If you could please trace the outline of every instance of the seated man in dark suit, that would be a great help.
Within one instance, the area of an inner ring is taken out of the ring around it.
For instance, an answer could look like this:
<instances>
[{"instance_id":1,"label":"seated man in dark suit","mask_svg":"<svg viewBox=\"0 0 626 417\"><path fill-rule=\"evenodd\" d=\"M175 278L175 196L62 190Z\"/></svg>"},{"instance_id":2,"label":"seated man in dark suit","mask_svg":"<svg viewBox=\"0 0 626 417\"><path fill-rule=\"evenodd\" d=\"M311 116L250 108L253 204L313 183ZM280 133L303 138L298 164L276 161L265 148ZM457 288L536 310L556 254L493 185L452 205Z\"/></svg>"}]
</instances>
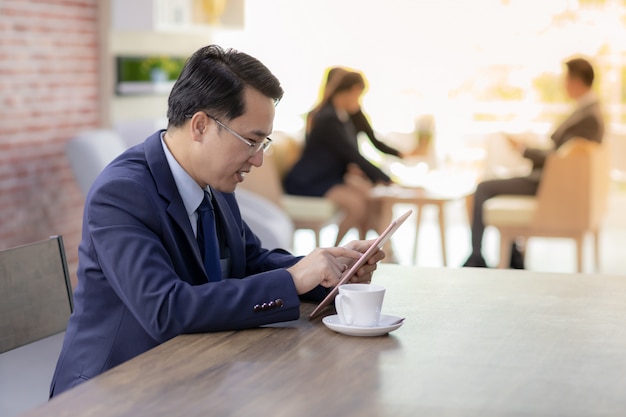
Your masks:
<instances>
[{"instance_id":1,"label":"seated man in dark suit","mask_svg":"<svg viewBox=\"0 0 626 417\"><path fill-rule=\"evenodd\" d=\"M487 200L498 195L535 195L539 185L543 166L548 155L573 138L578 137L601 143L604 133L604 123L598 99L592 89L594 74L593 68L589 62L579 57L566 62L567 70L565 81L565 88L569 97L576 101L576 107L569 117L555 130L551 137L553 144L552 149L546 150L527 148L523 143L508 136L511 146L533 162L533 168L531 174L526 177L486 181L479 184L475 193L472 222L472 253L465 263L464 267L487 267L486 263L481 253L482 240L484 231L483 214L483 204ZM523 268L523 257L517 246L513 244L511 263L512 268Z\"/></svg>"},{"instance_id":2,"label":"seated man in dark suit","mask_svg":"<svg viewBox=\"0 0 626 417\"><path fill-rule=\"evenodd\" d=\"M51 396L57 395L180 334L243 329L299 318L300 298L320 299L327 294L327 288L335 285L343 271L367 249L368 242L353 242L344 247L317 249L302 259L281 250L267 251L242 219L233 193L237 185L253 167L261 166L273 127L275 107L283 93L280 83L262 63L246 54L209 45L197 51L187 62L168 99L168 129L157 132L113 161L94 182L85 202L82 241L79 248L78 284L74 297L75 309L69 321L62 350L51 385ZM358 273L353 280L367 282L384 254L380 250Z\"/></svg>"}]
</instances>

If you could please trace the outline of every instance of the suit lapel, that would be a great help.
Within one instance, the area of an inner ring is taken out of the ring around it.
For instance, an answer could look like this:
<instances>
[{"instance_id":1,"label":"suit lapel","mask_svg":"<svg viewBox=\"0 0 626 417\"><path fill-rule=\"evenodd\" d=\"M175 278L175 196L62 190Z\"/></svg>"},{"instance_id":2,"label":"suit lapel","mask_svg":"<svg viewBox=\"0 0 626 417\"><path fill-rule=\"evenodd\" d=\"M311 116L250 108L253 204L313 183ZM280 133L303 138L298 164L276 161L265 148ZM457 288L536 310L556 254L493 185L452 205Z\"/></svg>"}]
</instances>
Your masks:
<instances>
[{"instance_id":1,"label":"suit lapel","mask_svg":"<svg viewBox=\"0 0 626 417\"><path fill-rule=\"evenodd\" d=\"M148 167L154 179L159 195L169 202L167 209L168 214L183 232L186 242L191 249L194 259L200 266L200 270L204 271L203 261L184 205L177 188L164 152L161 143L161 131L159 131L148 138L145 142L145 154Z\"/></svg>"},{"instance_id":2,"label":"suit lapel","mask_svg":"<svg viewBox=\"0 0 626 417\"><path fill-rule=\"evenodd\" d=\"M570 127L576 124L593 112L593 109L597 106L597 102L592 102L582 107L578 108L560 124L554 133L553 132L552 138L557 148L561 145L564 138L564 135Z\"/></svg>"},{"instance_id":3,"label":"suit lapel","mask_svg":"<svg viewBox=\"0 0 626 417\"><path fill-rule=\"evenodd\" d=\"M230 252L231 268L230 276L234 278L239 278L244 277L246 268L245 263L245 249L243 239L241 235L241 231L226 199L221 192L214 192L215 201L219 209L217 210L225 230L227 244Z\"/></svg>"}]
</instances>

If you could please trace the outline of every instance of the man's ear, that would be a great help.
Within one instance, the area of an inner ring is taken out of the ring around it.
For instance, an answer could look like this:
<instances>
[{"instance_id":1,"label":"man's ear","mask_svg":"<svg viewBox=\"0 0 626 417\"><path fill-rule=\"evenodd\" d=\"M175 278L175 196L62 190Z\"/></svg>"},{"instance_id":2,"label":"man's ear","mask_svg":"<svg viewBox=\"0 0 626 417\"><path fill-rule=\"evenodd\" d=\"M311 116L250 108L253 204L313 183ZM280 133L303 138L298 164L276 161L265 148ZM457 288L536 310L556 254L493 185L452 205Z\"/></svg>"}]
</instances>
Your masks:
<instances>
[{"instance_id":1,"label":"man's ear","mask_svg":"<svg viewBox=\"0 0 626 417\"><path fill-rule=\"evenodd\" d=\"M195 141L202 141L204 136L203 136L205 132L208 127L208 123L209 119L204 113L200 112L196 112L191 118L189 127L192 138Z\"/></svg>"}]
</instances>

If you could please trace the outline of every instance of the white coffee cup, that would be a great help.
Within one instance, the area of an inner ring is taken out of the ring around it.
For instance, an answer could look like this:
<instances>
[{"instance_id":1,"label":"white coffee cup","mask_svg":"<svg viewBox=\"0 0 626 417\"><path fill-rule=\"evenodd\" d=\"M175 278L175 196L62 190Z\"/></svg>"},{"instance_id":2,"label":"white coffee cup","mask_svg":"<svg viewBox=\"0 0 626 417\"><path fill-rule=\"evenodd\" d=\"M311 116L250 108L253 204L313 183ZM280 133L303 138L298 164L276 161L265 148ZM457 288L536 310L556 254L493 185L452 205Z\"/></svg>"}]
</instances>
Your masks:
<instances>
[{"instance_id":1,"label":"white coffee cup","mask_svg":"<svg viewBox=\"0 0 626 417\"><path fill-rule=\"evenodd\" d=\"M339 317L343 324L361 327L374 327L378 325L385 292L385 288L379 285L369 284L346 284L339 287L339 293L335 300L335 306Z\"/></svg>"}]
</instances>

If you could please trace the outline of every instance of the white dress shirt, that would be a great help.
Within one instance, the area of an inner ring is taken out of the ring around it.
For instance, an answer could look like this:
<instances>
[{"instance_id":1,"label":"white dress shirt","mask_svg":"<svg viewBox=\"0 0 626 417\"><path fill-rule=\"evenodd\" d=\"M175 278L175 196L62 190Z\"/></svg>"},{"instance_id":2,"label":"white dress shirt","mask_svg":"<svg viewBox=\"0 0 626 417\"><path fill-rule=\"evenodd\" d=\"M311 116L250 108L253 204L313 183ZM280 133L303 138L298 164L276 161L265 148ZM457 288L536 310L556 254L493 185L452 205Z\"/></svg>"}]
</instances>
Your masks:
<instances>
[{"instance_id":1,"label":"white dress shirt","mask_svg":"<svg viewBox=\"0 0 626 417\"><path fill-rule=\"evenodd\" d=\"M164 140L165 131L161 132L161 142L169 167L174 179L176 186L184 204L194 235L197 239L197 226L198 216L197 211L204 198L204 191L208 193L208 198L212 199L212 192L209 186L203 190L178 162L171 153ZM226 246L224 253L220 252L220 259L222 278L227 278L230 273L230 252Z\"/></svg>"},{"instance_id":2,"label":"white dress shirt","mask_svg":"<svg viewBox=\"0 0 626 417\"><path fill-rule=\"evenodd\" d=\"M164 136L165 132L161 132L161 141L165 155L179 193L181 197L190 221L191 226L195 236L197 237L197 211L204 197L204 191L209 193L209 198L212 197L210 188L208 187L204 190L198 185L195 181L181 166L171 153L164 140Z\"/></svg>"}]
</instances>

